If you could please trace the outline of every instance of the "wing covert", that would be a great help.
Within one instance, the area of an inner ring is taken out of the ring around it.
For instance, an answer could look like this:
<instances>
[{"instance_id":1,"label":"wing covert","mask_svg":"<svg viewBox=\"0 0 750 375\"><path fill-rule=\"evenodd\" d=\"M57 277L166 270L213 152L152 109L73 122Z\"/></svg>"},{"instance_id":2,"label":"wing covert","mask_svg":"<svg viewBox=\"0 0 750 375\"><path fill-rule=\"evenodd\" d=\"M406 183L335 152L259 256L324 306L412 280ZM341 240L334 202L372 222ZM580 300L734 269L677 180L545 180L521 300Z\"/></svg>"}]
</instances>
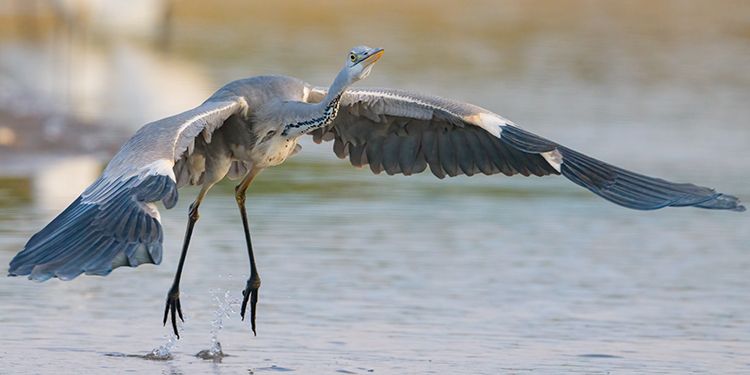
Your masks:
<instances>
[{"instance_id":1,"label":"wing covert","mask_svg":"<svg viewBox=\"0 0 750 375\"><path fill-rule=\"evenodd\" d=\"M315 142L334 140L333 150L339 158L349 157L351 164L361 167L368 164L374 173L402 174L407 175L421 172L429 167L432 173L439 178L447 176L502 173L506 175L520 174L541 176L553 174L561 174L576 184L611 202L633 209L650 210L662 208L691 206L710 209L745 210L736 196L716 192L712 189L687 183L676 183L635 173L598 160L522 129L499 115L470 104L403 91L380 89L354 89L344 92L338 117L330 124L311 133ZM317 88L310 94L310 101L320 101L326 90Z\"/></svg>"},{"instance_id":2,"label":"wing covert","mask_svg":"<svg viewBox=\"0 0 750 375\"><path fill-rule=\"evenodd\" d=\"M346 91L342 98L338 116L330 125L312 132L314 142L333 140L335 154L341 158L349 157L351 163L358 167L369 165L373 173L403 174L408 175L421 172L428 168L436 176L440 178L447 176L502 173L508 175L520 174L540 176L559 173L539 154L527 153L510 146L499 136L503 127L513 124L504 118L474 105L404 91L381 89L352 89ZM315 89L311 95L311 101L319 100L326 94L322 89Z\"/></svg>"},{"instance_id":3,"label":"wing covert","mask_svg":"<svg viewBox=\"0 0 750 375\"><path fill-rule=\"evenodd\" d=\"M219 99L210 99L194 109L150 123L140 128L112 159L105 170L104 174L109 176L138 174L144 167L157 163L165 163L162 167L172 164L169 168L173 167L175 162L181 159L186 151L191 151L198 136L202 136L206 143L210 143L213 132L224 124L229 117L236 114L246 114L248 106L243 97L231 97ZM162 174L170 175L164 167Z\"/></svg>"}]
</instances>

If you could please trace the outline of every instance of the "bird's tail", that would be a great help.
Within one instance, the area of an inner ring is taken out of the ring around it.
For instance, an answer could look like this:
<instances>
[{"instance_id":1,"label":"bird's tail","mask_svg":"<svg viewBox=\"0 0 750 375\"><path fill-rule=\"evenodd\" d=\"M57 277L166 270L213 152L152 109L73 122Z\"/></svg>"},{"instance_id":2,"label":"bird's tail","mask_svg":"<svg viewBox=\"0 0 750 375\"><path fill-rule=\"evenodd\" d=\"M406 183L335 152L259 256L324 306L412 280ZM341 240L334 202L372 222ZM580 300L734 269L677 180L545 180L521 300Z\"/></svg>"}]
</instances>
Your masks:
<instances>
[{"instance_id":1,"label":"bird's tail","mask_svg":"<svg viewBox=\"0 0 750 375\"><path fill-rule=\"evenodd\" d=\"M99 179L57 217L28 241L24 248L10 261L9 276L29 275L30 279L42 281L55 277L65 280L73 279L82 273L93 275L106 275L119 266L135 266L145 263L159 264L161 260L163 235L158 212L152 202L161 199L168 208L176 203L177 195L175 183L169 177L156 175L143 178L132 178L125 181Z\"/></svg>"},{"instance_id":2,"label":"bird's tail","mask_svg":"<svg viewBox=\"0 0 750 375\"><path fill-rule=\"evenodd\" d=\"M629 208L641 210L652 210L670 206L675 207L691 206L709 209L717 209L742 211L746 209L735 196L719 193L712 189L688 183L676 183L635 173L598 160L516 127L508 126L503 129L501 138L515 147L529 153L554 153L550 157L559 156L559 172L571 181L612 202Z\"/></svg>"}]
</instances>

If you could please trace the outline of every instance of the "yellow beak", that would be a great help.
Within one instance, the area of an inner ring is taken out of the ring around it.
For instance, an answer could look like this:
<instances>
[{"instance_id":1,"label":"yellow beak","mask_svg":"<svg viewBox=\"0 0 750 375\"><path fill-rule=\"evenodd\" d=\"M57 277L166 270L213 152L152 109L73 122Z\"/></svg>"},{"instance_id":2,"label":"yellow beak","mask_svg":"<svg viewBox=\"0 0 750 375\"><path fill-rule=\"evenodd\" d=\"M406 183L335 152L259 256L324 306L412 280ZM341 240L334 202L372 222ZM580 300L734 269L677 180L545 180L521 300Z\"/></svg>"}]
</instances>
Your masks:
<instances>
[{"instance_id":1,"label":"yellow beak","mask_svg":"<svg viewBox=\"0 0 750 375\"><path fill-rule=\"evenodd\" d=\"M360 63L363 63L365 67L366 66L372 65L374 63L379 60L382 56L385 50L381 48L377 48L367 57L360 61Z\"/></svg>"}]
</instances>

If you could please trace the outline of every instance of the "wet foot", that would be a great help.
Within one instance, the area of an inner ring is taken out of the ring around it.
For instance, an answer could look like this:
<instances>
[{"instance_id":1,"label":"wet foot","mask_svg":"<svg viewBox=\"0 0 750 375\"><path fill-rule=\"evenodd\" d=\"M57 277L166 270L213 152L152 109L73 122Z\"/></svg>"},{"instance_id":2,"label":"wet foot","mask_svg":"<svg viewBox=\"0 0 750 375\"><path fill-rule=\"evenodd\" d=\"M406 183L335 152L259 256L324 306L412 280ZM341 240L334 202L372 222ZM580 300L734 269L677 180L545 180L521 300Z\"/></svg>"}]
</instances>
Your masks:
<instances>
[{"instance_id":1,"label":"wet foot","mask_svg":"<svg viewBox=\"0 0 750 375\"><path fill-rule=\"evenodd\" d=\"M174 333L179 340L179 336L176 320L178 315L180 319L184 324L184 320L179 297L179 287L173 286L168 293L166 303L163 320L163 324L166 325L168 318L171 312L171 322Z\"/></svg>"},{"instance_id":2,"label":"wet foot","mask_svg":"<svg viewBox=\"0 0 750 375\"><path fill-rule=\"evenodd\" d=\"M243 291L243 301L241 307L241 317L244 322L248 300L250 303L250 318L252 331L257 337L256 328L256 307L258 299L258 293L261 282L260 278L257 274L257 272L251 272L251 276L247 281L246 287Z\"/></svg>"}]
</instances>

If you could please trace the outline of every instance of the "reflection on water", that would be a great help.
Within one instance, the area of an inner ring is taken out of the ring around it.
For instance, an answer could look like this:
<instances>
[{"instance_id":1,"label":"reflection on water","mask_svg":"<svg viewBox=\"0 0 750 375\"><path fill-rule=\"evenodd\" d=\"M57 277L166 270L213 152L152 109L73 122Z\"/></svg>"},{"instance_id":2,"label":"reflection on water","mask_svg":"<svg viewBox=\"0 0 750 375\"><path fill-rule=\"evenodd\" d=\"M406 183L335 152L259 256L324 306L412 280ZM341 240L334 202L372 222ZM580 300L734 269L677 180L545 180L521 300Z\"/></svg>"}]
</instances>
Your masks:
<instances>
[{"instance_id":1,"label":"reflection on water","mask_svg":"<svg viewBox=\"0 0 750 375\"><path fill-rule=\"evenodd\" d=\"M160 327L165 297L176 266L188 205L197 191L184 189L177 209L161 211L166 238L164 264L117 270L107 278L83 277L71 282L32 283L20 278L0 279L3 371L11 373L121 372L220 373L292 371L304 373L725 373L750 371L748 271L749 267L750 215L692 209L634 212L605 203L561 178L471 177L439 181L430 176L380 177L330 160L330 146L304 145L304 152L285 165L264 172L252 187L248 203L256 252L262 277L257 338L233 310L248 272L241 226L229 182L216 187L204 204L183 275L182 302L187 319L170 361L148 361L112 353L144 354L165 344L170 330ZM387 53L365 84L404 87L468 100L497 111L532 130L606 160L655 175L714 186L750 202L746 154L750 108L750 9L744 1L704 2L485 1L468 4L441 2L274 2L227 0L220 2L174 2L170 24L170 49L130 36L113 41L91 29L75 48L88 66L55 65L56 38L42 31L34 38L13 30L14 23L0 23L0 104L42 113L48 106L27 104L33 99L82 103L80 114L105 127L129 121L127 116L157 116L148 108L170 108L181 95L196 95L179 109L197 104L224 81L254 74L285 73L327 85L350 46L361 43L386 47ZM59 209L35 196L25 172L20 178L4 178L0 184L0 264L5 264ZM32 78L37 63L72 68L70 77L99 76L80 80L83 86L45 97L44 72ZM1 146L2 169L32 156L16 145ZM194 357L218 343L231 355L216 363ZM57 194L76 171L42 184ZM23 141L25 128L4 122ZM215 290L224 298L217 311ZM19 169L36 171L33 162Z\"/></svg>"}]
</instances>

